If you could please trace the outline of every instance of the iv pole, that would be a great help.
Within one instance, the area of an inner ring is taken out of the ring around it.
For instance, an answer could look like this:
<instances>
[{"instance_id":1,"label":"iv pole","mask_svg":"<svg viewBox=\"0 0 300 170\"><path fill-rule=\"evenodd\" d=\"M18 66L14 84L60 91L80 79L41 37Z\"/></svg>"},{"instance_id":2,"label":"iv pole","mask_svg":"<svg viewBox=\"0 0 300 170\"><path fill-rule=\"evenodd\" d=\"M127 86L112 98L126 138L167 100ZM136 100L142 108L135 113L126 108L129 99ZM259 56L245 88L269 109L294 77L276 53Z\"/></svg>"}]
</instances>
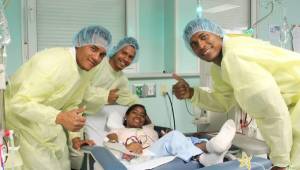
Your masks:
<instances>
[{"instance_id":1,"label":"iv pole","mask_svg":"<svg viewBox=\"0 0 300 170\"><path fill-rule=\"evenodd\" d=\"M1 167L4 168L4 157L3 148L6 147L8 147L3 144L3 139L5 127L5 109L4 96L4 92L6 87L5 74L5 56L6 58L5 47L9 44L10 40L10 37L7 20L4 13L4 5L7 4L7 1L1 1L0 8L0 146L1 152L0 150L1 162ZM4 154L9 154L7 153L6 153Z\"/></svg>"}]
</instances>

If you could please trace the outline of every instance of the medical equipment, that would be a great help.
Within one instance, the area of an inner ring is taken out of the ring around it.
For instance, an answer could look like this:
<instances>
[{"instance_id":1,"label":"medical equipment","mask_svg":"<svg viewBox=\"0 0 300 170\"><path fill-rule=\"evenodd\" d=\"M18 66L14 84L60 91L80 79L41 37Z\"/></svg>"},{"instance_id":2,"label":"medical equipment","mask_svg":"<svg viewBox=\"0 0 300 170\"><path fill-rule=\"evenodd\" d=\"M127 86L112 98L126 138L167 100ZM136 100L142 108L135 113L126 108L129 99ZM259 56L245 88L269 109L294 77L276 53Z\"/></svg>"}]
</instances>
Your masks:
<instances>
[{"instance_id":1,"label":"medical equipment","mask_svg":"<svg viewBox=\"0 0 300 170\"><path fill-rule=\"evenodd\" d=\"M115 170L117 166L121 170L126 168L123 163L118 160L107 148L103 147L103 139L98 135L105 136L105 132L100 131L112 126L112 120L109 120L110 115L112 115L114 120L114 127L116 127L118 123L122 125L122 121L121 116L122 118L127 107L115 105L113 106L104 106L104 108L95 115L89 115L87 118L87 123L86 129L87 133L87 137L96 141L99 146L91 147L85 147L81 150L88 155L90 155L89 160L91 157L105 170ZM238 160L234 160L225 162L221 164L205 167L200 168L198 161L191 161L187 163L183 163L181 159L175 158L169 163L165 164L161 167L154 168L153 170L170 169L178 168L183 170L186 169L196 169L201 168L198 170L226 169L224 170L237 170L246 169L238 167L240 164ZM251 166L253 170L260 170L264 167L263 169L267 169L271 167L271 161L264 158L254 156L251 160ZM253 154L265 152L267 150L260 150L259 148L266 149L262 146L265 146L263 142L259 142L254 139L249 141L253 143L252 147L245 151L248 153ZM239 140L242 144L249 139L244 136L239 135L236 140L239 141L236 143L240 145ZM89 166L94 166L89 164L90 160L86 163ZM259 144L258 148L255 144ZM121 113L119 112L121 109Z\"/></svg>"},{"instance_id":2,"label":"medical equipment","mask_svg":"<svg viewBox=\"0 0 300 170\"><path fill-rule=\"evenodd\" d=\"M242 32L247 35L252 36L254 35L254 30L257 26L260 23L270 16L274 11L275 5L277 4L281 9L282 14L283 12L282 23L280 27L280 35L279 39L280 45L282 48L291 49L292 38L291 29L291 25L290 27L287 21L286 13L284 4L284 0L267 0L269 1L265 1L261 2L261 6L262 6L267 9L268 8L270 8L270 11L265 15L256 21L251 25L251 27L244 31Z\"/></svg>"},{"instance_id":3,"label":"medical equipment","mask_svg":"<svg viewBox=\"0 0 300 170\"><path fill-rule=\"evenodd\" d=\"M300 53L300 25L293 25L292 28L292 47L293 51Z\"/></svg>"},{"instance_id":4,"label":"medical equipment","mask_svg":"<svg viewBox=\"0 0 300 170\"><path fill-rule=\"evenodd\" d=\"M1 166L4 170L4 165L6 158L5 158L7 155L9 151L8 152L8 147L6 142L3 142L3 139L5 127L5 116L4 99L5 81L5 60L6 54L5 47L9 44L10 40L10 36L8 26L7 20L4 13L4 7L6 6L7 2L8 1L5 1L1 3L0 8L0 108L0 150L1 162Z\"/></svg>"},{"instance_id":5,"label":"medical equipment","mask_svg":"<svg viewBox=\"0 0 300 170\"><path fill-rule=\"evenodd\" d=\"M10 40L10 36L8 26L7 20L4 13L4 9L1 3L0 10L0 83L1 97L1 101L0 122L0 130L4 130L5 128L5 123L4 125L5 119L4 111L5 113L4 106L4 99L5 81L5 62L6 52L5 47L9 44ZM3 137L3 133L2 131L2 135Z\"/></svg>"},{"instance_id":6,"label":"medical equipment","mask_svg":"<svg viewBox=\"0 0 300 170\"><path fill-rule=\"evenodd\" d=\"M287 18L288 17L284 16L280 30L280 45L282 48L291 49L292 39L291 28L288 23Z\"/></svg>"},{"instance_id":7,"label":"medical equipment","mask_svg":"<svg viewBox=\"0 0 300 170\"><path fill-rule=\"evenodd\" d=\"M1 5L0 8L0 94L1 92L0 99L0 108L1 106L0 115L0 134L1 166L4 169L21 170L23 163L18 151L19 149L16 132L15 134L12 130L7 130L5 124L5 116L4 95L4 91L6 87L5 71L6 57L7 57L6 50L6 46L10 43L11 37L10 39L10 34L6 17L4 13L4 10L9 0L4 0Z\"/></svg>"},{"instance_id":8,"label":"medical equipment","mask_svg":"<svg viewBox=\"0 0 300 170\"><path fill-rule=\"evenodd\" d=\"M21 170L22 168L23 162L21 157L18 151L19 151L20 145L19 147L18 135L12 130L6 130L4 134L5 137L4 138L7 143L8 151L7 155L7 159L5 163L5 169L8 170L8 169L15 170Z\"/></svg>"}]
</instances>

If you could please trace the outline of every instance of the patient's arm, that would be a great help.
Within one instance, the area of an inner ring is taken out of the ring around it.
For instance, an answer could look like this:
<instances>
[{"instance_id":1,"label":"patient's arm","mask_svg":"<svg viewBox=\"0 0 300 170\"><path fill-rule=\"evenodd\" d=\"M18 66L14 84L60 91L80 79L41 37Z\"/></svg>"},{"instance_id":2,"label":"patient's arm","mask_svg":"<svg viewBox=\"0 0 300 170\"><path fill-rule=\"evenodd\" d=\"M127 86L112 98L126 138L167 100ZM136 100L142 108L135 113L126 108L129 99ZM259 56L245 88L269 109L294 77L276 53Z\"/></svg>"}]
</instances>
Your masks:
<instances>
[{"instance_id":1,"label":"patient's arm","mask_svg":"<svg viewBox=\"0 0 300 170\"><path fill-rule=\"evenodd\" d=\"M118 137L116 133L111 133L107 135L107 138L110 140L108 141L114 143L118 142Z\"/></svg>"}]
</instances>

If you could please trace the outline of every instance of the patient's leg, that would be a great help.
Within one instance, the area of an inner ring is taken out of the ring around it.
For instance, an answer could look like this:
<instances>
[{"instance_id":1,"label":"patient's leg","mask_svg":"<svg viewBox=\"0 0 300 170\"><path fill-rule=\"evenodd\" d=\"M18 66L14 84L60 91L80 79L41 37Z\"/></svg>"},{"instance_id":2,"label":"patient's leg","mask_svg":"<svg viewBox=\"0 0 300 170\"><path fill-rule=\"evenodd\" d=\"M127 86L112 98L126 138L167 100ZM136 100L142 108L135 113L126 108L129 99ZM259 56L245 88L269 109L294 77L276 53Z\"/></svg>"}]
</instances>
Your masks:
<instances>
[{"instance_id":1,"label":"patient's leg","mask_svg":"<svg viewBox=\"0 0 300 170\"><path fill-rule=\"evenodd\" d=\"M223 125L219 133L209 141L205 142L197 143L195 143L195 146L199 148L204 152L207 153L211 153L215 152L218 153L222 153L226 150L231 146L231 143L235 134L236 130L234 122L231 120L227 120Z\"/></svg>"},{"instance_id":2,"label":"patient's leg","mask_svg":"<svg viewBox=\"0 0 300 170\"><path fill-rule=\"evenodd\" d=\"M236 132L236 128L235 124L233 120L230 119L226 121L221 128L218 134L211 139L206 143L206 150L210 153L215 153L220 154L229 149L231 145Z\"/></svg>"},{"instance_id":3,"label":"patient's leg","mask_svg":"<svg viewBox=\"0 0 300 170\"><path fill-rule=\"evenodd\" d=\"M235 135L236 131L235 123L231 120L227 120L223 125L221 128L219 133L214 137L206 143L200 143L195 145L205 152L199 156L199 162L205 166L208 166L219 163L222 163L225 155L227 151L231 146L232 141Z\"/></svg>"},{"instance_id":4,"label":"patient's leg","mask_svg":"<svg viewBox=\"0 0 300 170\"><path fill-rule=\"evenodd\" d=\"M222 163L225 155L226 153L226 151L224 151L224 152L220 154L216 153L204 153L199 156L199 161L202 165L207 166L213 165L215 164Z\"/></svg>"},{"instance_id":5,"label":"patient's leg","mask_svg":"<svg viewBox=\"0 0 300 170\"><path fill-rule=\"evenodd\" d=\"M148 148L150 152L154 153L157 156L168 156L172 155L182 159L183 160L187 162L194 156L199 155L203 153L203 151L201 150L192 143L191 139L184 136L181 132L177 131L173 131L168 133L154 143Z\"/></svg>"}]
</instances>

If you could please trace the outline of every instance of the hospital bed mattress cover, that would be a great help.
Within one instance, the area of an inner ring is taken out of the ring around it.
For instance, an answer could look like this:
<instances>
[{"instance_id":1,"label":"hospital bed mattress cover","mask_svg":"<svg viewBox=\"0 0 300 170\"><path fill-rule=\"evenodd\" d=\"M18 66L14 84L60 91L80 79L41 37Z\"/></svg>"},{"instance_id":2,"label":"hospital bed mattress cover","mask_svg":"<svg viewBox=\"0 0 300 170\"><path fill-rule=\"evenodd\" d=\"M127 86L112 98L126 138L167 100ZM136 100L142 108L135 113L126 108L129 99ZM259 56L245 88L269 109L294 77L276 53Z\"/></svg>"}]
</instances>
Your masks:
<instances>
[{"instance_id":1,"label":"hospital bed mattress cover","mask_svg":"<svg viewBox=\"0 0 300 170\"><path fill-rule=\"evenodd\" d=\"M184 163L181 159L177 158L172 161L168 163L158 167L157 167L152 170L189 170L193 169L202 170L245 170L248 168L244 167L240 167L240 164L238 160L228 161L223 163L210 166L206 167L203 167L199 168L200 164L196 161L192 161L188 163ZM109 150L103 147L97 146L98 147L94 147L90 150L93 157L104 169L105 170L125 170L127 169ZM272 165L270 160L264 158L258 157L253 157L251 161L251 170L258 170L269 169Z\"/></svg>"}]
</instances>

